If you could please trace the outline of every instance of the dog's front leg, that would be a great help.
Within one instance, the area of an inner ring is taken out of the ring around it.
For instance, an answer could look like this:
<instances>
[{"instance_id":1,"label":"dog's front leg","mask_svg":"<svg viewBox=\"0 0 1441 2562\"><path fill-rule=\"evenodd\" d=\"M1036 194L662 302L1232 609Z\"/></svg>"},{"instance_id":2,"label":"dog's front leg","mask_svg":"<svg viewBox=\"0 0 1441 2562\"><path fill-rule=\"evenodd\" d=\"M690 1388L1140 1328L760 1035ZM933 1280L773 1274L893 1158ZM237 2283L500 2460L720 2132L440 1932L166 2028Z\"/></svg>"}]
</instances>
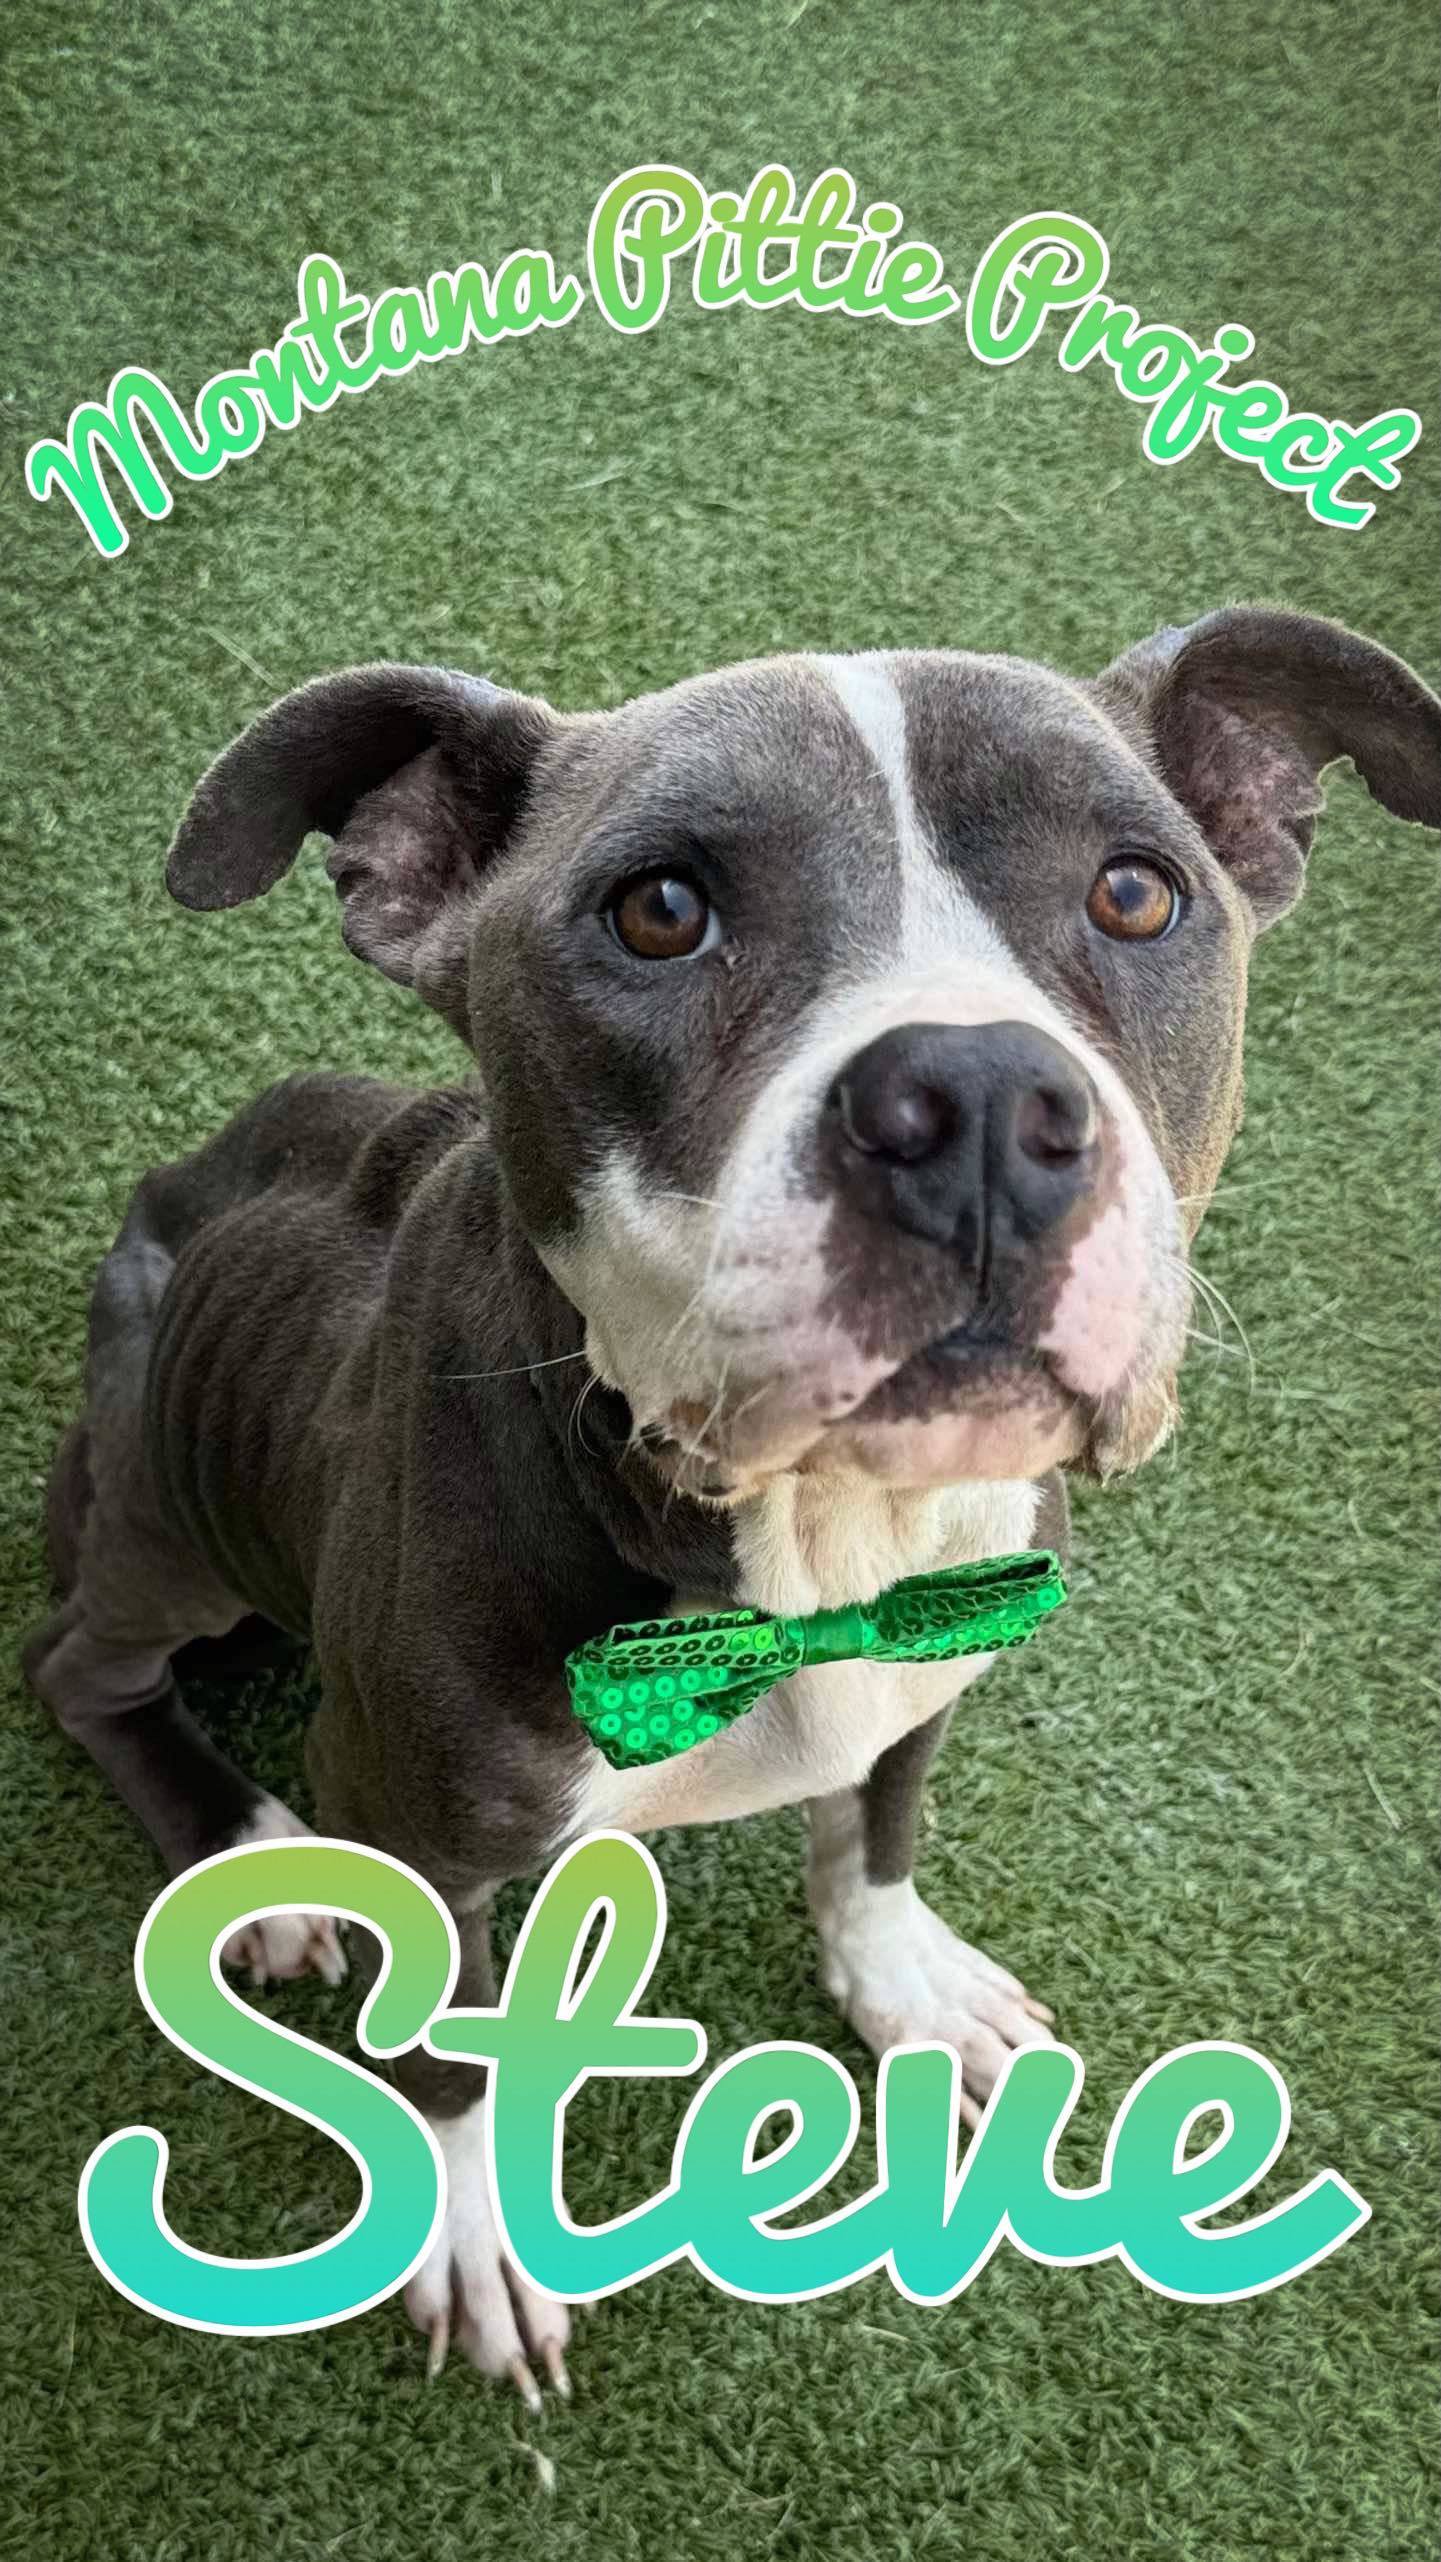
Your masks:
<instances>
[{"instance_id":1,"label":"dog's front leg","mask_svg":"<svg viewBox=\"0 0 1441 2562\"><path fill-rule=\"evenodd\" d=\"M571 2392L564 2357L570 2326L566 2305L535 2290L506 2256L494 2210L487 2160L486 2121L488 2098L481 2067L443 2060L416 2049L396 2061L394 2078L431 2125L447 2169L447 2197L444 2218L431 2251L404 2291L405 2309L428 2342L428 2371L433 2377L443 2367L451 2340L485 2375L510 2378L531 2410L542 2407L534 2369L538 2364L564 2398ZM455 1913L461 1963L452 2002L457 2007L491 2007L496 2000L488 1905Z\"/></svg>"},{"instance_id":2,"label":"dog's front leg","mask_svg":"<svg viewBox=\"0 0 1441 2562\"><path fill-rule=\"evenodd\" d=\"M848 2020L878 2055L897 2044L934 2040L954 2046L963 2064L962 2114L974 2125L1011 2049L1048 2038L1051 2013L1032 1999L1013 1975L957 1936L919 1896L912 1877L915 1836L925 1775L950 1718L947 1709L891 1744L859 1787L809 1802L808 1898L820 1939L822 1981Z\"/></svg>"},{"instance_id":3,"label":"dog's front leg","mask_svg":"<svg viewBox=\"0 0 1441 2562\"><path fill-rule=\"evenodd\" d=\"M367 1843L417 1867L451 1912L460 1953L452 2007L489 2010L498 2000L491 1946L491 1898L499 1885L541 1866L547 1844L544 1816L532 1805L502 1810L500 1790L491 1788L483 1820L472 1818L470 1792L457 1787L449 1800L426 1786L436 1742L426 1723L429 1701L413 1670L378 1657L369 1675L387 1713L365 1713L347 1662L338 1648L305 1743L320 1832ZM494 2208L487 2157L487 2080L482 2066L435 2056L416 2046L389 2067L400 2090L427 2119L446 2167L446 2205L434 2244L403 2292L405 2309L428 2343L428 2372L438 2375L452 2344L488 2377L509 2377L530 2409L540 2408L539 2369L565 2398L570 2390L564 2359L570 2326L566 2305L537 2291L508 2259ZM381 1949L370 1933L356 1932L352 1954L361 1977L373 1976ZM453 1744L440 1762L453 1773L464 1771L464 1760ZM543 1801L550 1782L545 1764L538 1783Z\"/></svg>"}]
</instances>

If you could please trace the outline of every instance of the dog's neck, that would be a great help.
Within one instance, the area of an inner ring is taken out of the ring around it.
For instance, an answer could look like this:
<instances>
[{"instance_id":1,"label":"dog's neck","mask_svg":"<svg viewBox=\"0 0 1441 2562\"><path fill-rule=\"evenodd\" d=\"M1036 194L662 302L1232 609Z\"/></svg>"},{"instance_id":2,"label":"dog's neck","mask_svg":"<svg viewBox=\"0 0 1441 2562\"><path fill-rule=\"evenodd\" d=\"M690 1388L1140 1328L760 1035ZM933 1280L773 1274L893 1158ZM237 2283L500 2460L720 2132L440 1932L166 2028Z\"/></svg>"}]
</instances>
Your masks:
<instances>
[{"instance_id":1,"label":"dog's neck","mask_svg":"<svg viewBox=\"0 0 1441 2562\"><path fill-rule=\"evenodd\" d=\"M921 1490L892 1488L854 1472L832 1475L789 1472L737 1507L732 1517L740 1598L757 1607L796 1614L870 1598L902 1578L938 1567L1023 1550L1031 1539L1038 1490L1028 1483L988 1482Z\"/></svg>"},{"instance_id":2,"label":"dog's neck","mask_svg":"<svg viewBox=\"0 0 1441 2562\"><path fill-rule=\"evenodd\" d=\"M548 1271L516 1220L507 1199L503 1204L503 1257L518 1359L527 1366L529 1389L577 1504L602 1529L624 1565L653 1579L667 1593L692 1589L722 1603L736 1598L736 1563L728 1516L715 1505L698 1501L669 1486L635 1435L632 1411L624 1396L597 1376L585 1353L585 1320Z\"/></svg>"},{"instance_id":3,"label":"dog's neck","mask_svg":"<svg viewBox=\"0 0 1441 2562\"><path fill-rule=\"evenodd\" d=\"M889 1487L860 1473L785 1472L739 1502L723 1507L676 1492L634 1437L632 1411L621 1393L596 1376L585 1357L585 1323L516 1226L510 1227L508 1257L531 1365L530 1383L579 1502L602 1523L623 1560L665 1584L682 1607L741 1604L792 1614L869 1598L904 1577L937 1567L1024 1549L1032 1535L1037 1488L1025 1482L981 1482L921 1490Z\"/></svg>"}]
</instances>

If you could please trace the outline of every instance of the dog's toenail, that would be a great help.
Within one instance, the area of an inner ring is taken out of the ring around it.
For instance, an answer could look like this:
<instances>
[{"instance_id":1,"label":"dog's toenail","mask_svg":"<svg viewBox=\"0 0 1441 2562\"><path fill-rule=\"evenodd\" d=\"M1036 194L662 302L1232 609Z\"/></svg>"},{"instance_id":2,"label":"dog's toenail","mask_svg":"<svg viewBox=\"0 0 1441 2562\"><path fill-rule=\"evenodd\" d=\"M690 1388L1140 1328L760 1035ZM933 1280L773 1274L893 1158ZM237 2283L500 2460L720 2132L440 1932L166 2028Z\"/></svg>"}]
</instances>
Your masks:
<instances>
[{"instance_id":1,"label":"dog's toenail","mask_svg":"<svg viewBox=\"0 0 1441 2562\"><path fill-rule=\"evenodd\" d=\"M524 2358L517 2356L510 2361L507 2370L514 2385L529 2411L534 2415L540 2415L543 2409L542 2396L531 2370Z\"/></svg>"}]
</instances>

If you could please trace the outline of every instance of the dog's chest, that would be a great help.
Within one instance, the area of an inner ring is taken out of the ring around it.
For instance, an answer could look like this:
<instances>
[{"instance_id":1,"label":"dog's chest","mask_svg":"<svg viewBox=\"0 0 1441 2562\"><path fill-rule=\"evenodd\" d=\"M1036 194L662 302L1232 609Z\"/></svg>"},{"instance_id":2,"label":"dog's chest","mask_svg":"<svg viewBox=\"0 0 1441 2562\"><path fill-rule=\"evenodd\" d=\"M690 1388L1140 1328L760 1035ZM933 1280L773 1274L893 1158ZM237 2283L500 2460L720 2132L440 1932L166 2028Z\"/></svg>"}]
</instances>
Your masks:
<instances>
[{"instance_id":1,"label":"dog's chest","mask_svg":"<svg viewBox=\"0 0 1441 2562\"><path fill-rule=\"evenodd\" d=\"M633 1832L730 1819L857 1786L885 1748L938 1712L984 1669L989 1656L931 1665L838 1664L806 1671L779 1685L723 1733L653 1768L618 1773L595 1752L588 1759L575 1831L610 1825ZM766 1610L801 1614L873 1594L908 1574L1025 1548L1031 1535L1037 1496L1030 1484L979 1485L922 1494L899 1493L865 1481L791 1477L782 1479L734 1515L739 1601ZM709 1595L677 1593L672 1606L676 1616L721 1606Z\"/></svg>"}]
</instances>

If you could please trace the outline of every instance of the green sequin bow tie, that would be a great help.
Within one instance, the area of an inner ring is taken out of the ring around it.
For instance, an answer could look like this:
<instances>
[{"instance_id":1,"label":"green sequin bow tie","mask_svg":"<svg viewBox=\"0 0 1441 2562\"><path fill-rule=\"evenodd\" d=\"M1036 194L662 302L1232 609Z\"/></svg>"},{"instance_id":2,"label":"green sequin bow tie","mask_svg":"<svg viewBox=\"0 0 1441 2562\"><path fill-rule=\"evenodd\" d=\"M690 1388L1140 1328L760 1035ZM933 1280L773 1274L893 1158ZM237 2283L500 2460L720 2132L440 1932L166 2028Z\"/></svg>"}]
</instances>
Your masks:
<instances>
[{"instance_id":1,"label":"green sequin bow tie","mask_svg":"<svg viewBox=\"0 0 1441 2562\"><path fill-rule=\"evenodd\" d=\"M861 1659L883 1662L935 1662L1022 1644L1067 1595L1058 1556L1042 1551L944 1569L898 1582L872 1601L791 1617L751 1609L618 1626L570 1653L565 1668L573 1710L609 1763L621 1770L656 1764L705 1740L746 1712L776 1684L805 1667Z\"/></svg>"}]
</instances>

